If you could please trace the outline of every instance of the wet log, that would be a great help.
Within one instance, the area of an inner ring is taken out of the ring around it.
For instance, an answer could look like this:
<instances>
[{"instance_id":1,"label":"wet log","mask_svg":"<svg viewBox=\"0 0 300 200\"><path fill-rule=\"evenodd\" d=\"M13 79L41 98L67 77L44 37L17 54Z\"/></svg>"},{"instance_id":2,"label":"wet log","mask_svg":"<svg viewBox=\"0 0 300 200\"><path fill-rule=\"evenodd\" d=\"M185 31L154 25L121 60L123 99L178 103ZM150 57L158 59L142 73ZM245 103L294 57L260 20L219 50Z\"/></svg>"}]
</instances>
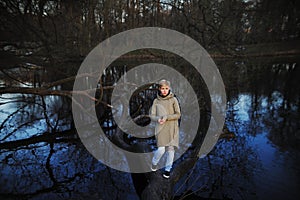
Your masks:
<instances>
[{"instance_id":1,"label":"wet log","mask_svg":"<svg viewBox=\"0 0 300 200\"><path fill-rule=\"evenodd\" d=\"M158 170L158 171L150 173L146 176L147 178L148 184L142 192L141 197L142 200L151 200L172 199L174 196L174 187L179 180L194 166L198 159L196 156L197 155L195 152L195 156L186 159L174 167L173 171L172 171L169 179L167 179L162 176L162 172Z\"/></svg>"},{"instance_id":2,"label":"wet log","mask_svg":"<svg viewBox=\"0 0 300 200\"><path fill-rule=\"evenodd\" d=\"M194 148L190 154L190 156L181 162L175 165L172 171L169 179L164 178L162 175L163 170L157 170L156 172L140 173L132 173L131 175L136 192L140 199L145 200L153 200L172 199L174 195L173 193L175 184L195 165L198 159L197 154L199 148ZM139 150L145 151L149 150L150 146L145 143L138 143L135 145L131 145L126 143L123 138L124 133L119 129L113 137L114 142L119 146L128 151L141 151ZM139 162L138 160L135 162Z\"/></svg>"}]
</instances>

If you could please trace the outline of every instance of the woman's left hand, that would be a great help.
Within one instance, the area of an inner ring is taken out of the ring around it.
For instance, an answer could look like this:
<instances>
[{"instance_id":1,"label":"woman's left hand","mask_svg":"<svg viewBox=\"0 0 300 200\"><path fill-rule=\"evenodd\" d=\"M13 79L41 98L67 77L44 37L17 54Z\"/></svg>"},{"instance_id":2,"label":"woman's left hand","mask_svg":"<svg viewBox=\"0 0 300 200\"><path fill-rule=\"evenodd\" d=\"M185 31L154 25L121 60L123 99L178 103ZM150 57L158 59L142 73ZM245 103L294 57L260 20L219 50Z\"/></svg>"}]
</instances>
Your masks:
<instances>
[{"instance_id":1,"label":"woman's left hand","mask_svg":"<svg viewBox=\"0 0 300 200\"><path fill-rule=\"evenodd\" d=\"M159 124L163 124L167 121L166 120L165 118L161 118L158 120Z\"/></svg>"}]
</instances>

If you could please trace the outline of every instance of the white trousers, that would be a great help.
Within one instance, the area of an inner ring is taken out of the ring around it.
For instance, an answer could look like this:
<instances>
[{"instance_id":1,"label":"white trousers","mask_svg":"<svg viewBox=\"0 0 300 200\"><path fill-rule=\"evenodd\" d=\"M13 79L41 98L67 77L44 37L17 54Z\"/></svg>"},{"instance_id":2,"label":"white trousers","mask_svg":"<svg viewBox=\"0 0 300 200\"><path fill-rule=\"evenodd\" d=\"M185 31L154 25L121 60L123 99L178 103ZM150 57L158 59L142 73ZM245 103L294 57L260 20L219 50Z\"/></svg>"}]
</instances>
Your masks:
<instances>
[{"instance_id":1,"label":"white trousers","mask_svg":"<svg viewBox=\"0 0 300 200\"><path fill-rule=\"evenodd\" d=\"M165 152L167 148L167 156L165 166L165 170L167 171L171 171L174 158L175 150L173 146L169 146L167 147L158 147L158 148L154 153L153 160L152 158L152 163L153 165L157 165L159 161Z\"/></svg>"}]
</instances>

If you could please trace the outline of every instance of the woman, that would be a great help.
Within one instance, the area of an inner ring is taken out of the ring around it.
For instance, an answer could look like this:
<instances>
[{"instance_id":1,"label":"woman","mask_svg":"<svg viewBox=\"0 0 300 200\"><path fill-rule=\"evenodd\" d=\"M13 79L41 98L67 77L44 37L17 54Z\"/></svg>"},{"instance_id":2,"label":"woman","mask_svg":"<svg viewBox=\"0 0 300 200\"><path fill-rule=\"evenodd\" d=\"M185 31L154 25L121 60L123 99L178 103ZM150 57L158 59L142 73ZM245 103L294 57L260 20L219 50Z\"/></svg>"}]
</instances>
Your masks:
<instances>
[{"instance_id":1,"label":"woman","mask_svg":"<svg viewBox=\"0 0 300 200\"><path fill-rule=\"evenodd\" d=\"M178 120L180 117L180 108L177 99L171 91L170 81L162 80L159 83L159 93L153 103L151 110L151 119L157 123L155 129L155 135L157 143L158 149L154 153L154 157L153 155L151 170L156 172L157 168L157 164L166 151L167 157L165 165L165 171L162 176L169 179L172 166L175 152L175 148L178 148L179 144L179 131Z\"/></svg>"}]
</instances>

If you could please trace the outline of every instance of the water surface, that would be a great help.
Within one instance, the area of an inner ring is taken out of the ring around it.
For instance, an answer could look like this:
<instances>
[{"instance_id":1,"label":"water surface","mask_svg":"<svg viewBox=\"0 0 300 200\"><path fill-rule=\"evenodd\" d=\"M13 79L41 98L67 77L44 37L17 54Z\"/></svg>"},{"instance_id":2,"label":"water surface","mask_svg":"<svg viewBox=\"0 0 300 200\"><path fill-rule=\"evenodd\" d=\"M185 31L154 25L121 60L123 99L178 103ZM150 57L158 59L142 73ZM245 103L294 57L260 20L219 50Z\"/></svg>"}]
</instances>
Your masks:
<instances>
[{"instance_id":1,"label":"water surface","mask_svg":"<svg viewBox=\"0 0 300 200\"><path fill-rule=\"evenodd\" d=\"M225 129L228 134L221 138L211 153L206 157L199 160L194 168L176 185L174 193L177 197L196 198L200 197L222 199L297 199L300 195L300 145L300 127L299 123L300 111L300 88L298 78L300 74L298 63L294 61L277 62L273 61L260 63L221 61L218 65L225 82L228 99L228 106ZM70 111L70 99L54 96L41 96L18 94L1 94L0 99L0 147L0 182L0 199L17 199L21 198L32 199L138 199L130 174L116 171L105 166L89 154L74 133L67 135L72 126ZM2 146L10 142L22 140L36 136L41 136L46 132L53 134L60 132L65 132L64 137L54 139L49 135L41 140L24 145L17 145L12 148ZM8 85L7 80L1 79L1 86ZM26 87L34 87L28 83Z\"/></svg>"}]
</instances>

